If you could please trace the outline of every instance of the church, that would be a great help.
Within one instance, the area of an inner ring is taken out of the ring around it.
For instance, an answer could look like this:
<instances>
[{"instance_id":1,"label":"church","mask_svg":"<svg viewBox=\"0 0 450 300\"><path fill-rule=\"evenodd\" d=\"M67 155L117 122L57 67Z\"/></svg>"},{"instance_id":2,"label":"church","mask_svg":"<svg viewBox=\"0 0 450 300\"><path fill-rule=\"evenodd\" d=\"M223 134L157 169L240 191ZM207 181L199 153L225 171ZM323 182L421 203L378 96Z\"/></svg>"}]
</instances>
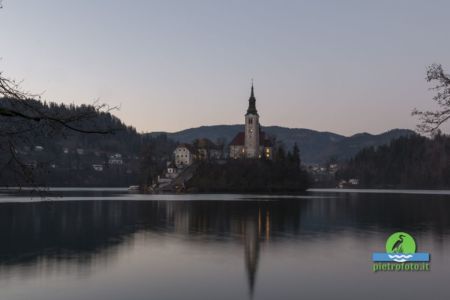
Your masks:
<instances>
[{"instance_id":1,"label":"church","mask_svg":"<svg viewBox=\"0 0 450 300\"><path fill-rule=\"evenodd\" d=\"M268 136L262 131L259 121L259 115L256 108L256 99L254 95L254 88L252 83L251 90L251 94L249 100L249 105L245 117L245 131L237 134L229 145L229 156L233 159L257 159L261 158L268 159L272 159L272 143Z\"/></svg>"}]
</instances>

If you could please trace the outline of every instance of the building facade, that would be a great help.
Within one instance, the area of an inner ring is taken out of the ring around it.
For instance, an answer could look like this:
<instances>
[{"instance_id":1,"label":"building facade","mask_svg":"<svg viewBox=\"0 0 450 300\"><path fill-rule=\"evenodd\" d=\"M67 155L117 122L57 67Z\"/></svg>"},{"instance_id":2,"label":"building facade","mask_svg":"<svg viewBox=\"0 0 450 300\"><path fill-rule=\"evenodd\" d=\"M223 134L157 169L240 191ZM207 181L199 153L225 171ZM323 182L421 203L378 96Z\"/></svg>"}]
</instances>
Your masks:
<instances>
[{"instance_id":1,"label":"building facade","mask_svg":"<svg viewBox=\"0 0 450 300\"><path fill-rule=\"evenodd\" d=\"M241 158L256 159L261 158L272 159L272 143L268 137L261 129L259 121L259 115L256 108L256 99L254 95L254 88L252 84L251 93L249 100L249 105L245 117L245 131L237 134L230 144L229 153L230 158L237 159Z\"/></svg>"},{"instance_id":2,"label":"building facade","mask_svg":"<svg viewBox=\"0 0 450 300\"><path fill-rule=\"evenodd\" d=\"M181 168L189 166L193 163L195 155L195 149L189 144L180 144L174 151L175 164L177 168Z\"/></svg>"}]
</instances>

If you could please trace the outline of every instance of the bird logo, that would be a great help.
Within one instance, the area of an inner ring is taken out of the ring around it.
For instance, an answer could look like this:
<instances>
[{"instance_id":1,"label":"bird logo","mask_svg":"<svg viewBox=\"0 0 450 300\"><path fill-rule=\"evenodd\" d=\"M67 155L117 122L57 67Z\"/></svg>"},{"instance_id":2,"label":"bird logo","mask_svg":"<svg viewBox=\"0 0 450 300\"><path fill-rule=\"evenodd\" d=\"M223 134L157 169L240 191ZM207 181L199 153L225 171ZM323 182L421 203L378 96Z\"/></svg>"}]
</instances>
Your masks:
<instances>
[{"instance_id":1,"label":"bird logo","mask_svg":"<svg viewBox=\"0 0 450 300\"><path fill-rule=\"evenodd\" d=\"M389 237L386 243L386 252L393 261L398 262L404 262L409 260L413 255L416 251L416 244L414 238L410 234L403 232L396 232Z\"/></svg>"},{"instance_id":2,"label":"bird logo","mask_svg":"<svg viewBox=\"0 0 450 300\"><path fill-rule=\"evenodd\" d=\"M403 247L402 247L404 239L405 236L402 234L400 234L397 240L392 247L391 251L394 253L403 253Z\"/></svg>"}]
</instances>

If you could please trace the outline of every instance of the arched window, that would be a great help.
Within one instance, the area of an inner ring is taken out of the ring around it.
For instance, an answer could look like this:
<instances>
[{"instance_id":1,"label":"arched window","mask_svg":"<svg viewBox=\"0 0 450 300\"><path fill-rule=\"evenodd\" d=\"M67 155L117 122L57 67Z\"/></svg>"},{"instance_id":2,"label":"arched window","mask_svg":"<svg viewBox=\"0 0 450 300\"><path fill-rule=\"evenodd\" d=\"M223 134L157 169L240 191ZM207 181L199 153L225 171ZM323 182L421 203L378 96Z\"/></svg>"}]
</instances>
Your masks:
<instances>
[{"instance_id":1,"label":"arched window","mask_svg":"<svg viewBox=\"0 0 450 300\"><path fill-rule=\"evenodd\" d=\"M253 124L253 119L251 118L249 118L248 122L249 124Z\"/></svg>"}]
</instances>

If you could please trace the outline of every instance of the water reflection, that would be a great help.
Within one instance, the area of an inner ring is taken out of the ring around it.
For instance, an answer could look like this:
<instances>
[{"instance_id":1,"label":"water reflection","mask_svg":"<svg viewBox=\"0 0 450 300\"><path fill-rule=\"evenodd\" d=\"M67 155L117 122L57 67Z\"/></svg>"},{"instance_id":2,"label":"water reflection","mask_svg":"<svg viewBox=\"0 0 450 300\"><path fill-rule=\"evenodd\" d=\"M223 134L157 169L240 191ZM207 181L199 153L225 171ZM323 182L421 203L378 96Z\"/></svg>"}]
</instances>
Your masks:
<instances>
[{"instance_id":1,"label":"water reflection","mask_svg":"<svg viewBox=\"0 0 450 300\"><path fill-rule=\"evenodd\" d=\"M404 195L336 194L331 198L264 199L259 198L228 202L211 200L195 201L91 201L20 203L0 203L0 280L15 276L26 278L41 277L56 273L66 274L75 273L82 277L100 268L107 268L132 249L137 241L143 239L142 233L149 235L152 241L159 241L168 236L173 237L183 242L222 245L240 245L246 273L248 291L251 298L257 289L258 269L262 259L273 260L277 257L265 256L265 246L300 242L314 246L320 241L335 238L342 232L353 237L360 245L381 241L390 233L397 230L406 230L414 235L431 236L434 243L443 243L447 240L450 227L450 200L449 196ZM434 251L444 251L444 247L435 247Z\"/></svg>"}]
</instances>

